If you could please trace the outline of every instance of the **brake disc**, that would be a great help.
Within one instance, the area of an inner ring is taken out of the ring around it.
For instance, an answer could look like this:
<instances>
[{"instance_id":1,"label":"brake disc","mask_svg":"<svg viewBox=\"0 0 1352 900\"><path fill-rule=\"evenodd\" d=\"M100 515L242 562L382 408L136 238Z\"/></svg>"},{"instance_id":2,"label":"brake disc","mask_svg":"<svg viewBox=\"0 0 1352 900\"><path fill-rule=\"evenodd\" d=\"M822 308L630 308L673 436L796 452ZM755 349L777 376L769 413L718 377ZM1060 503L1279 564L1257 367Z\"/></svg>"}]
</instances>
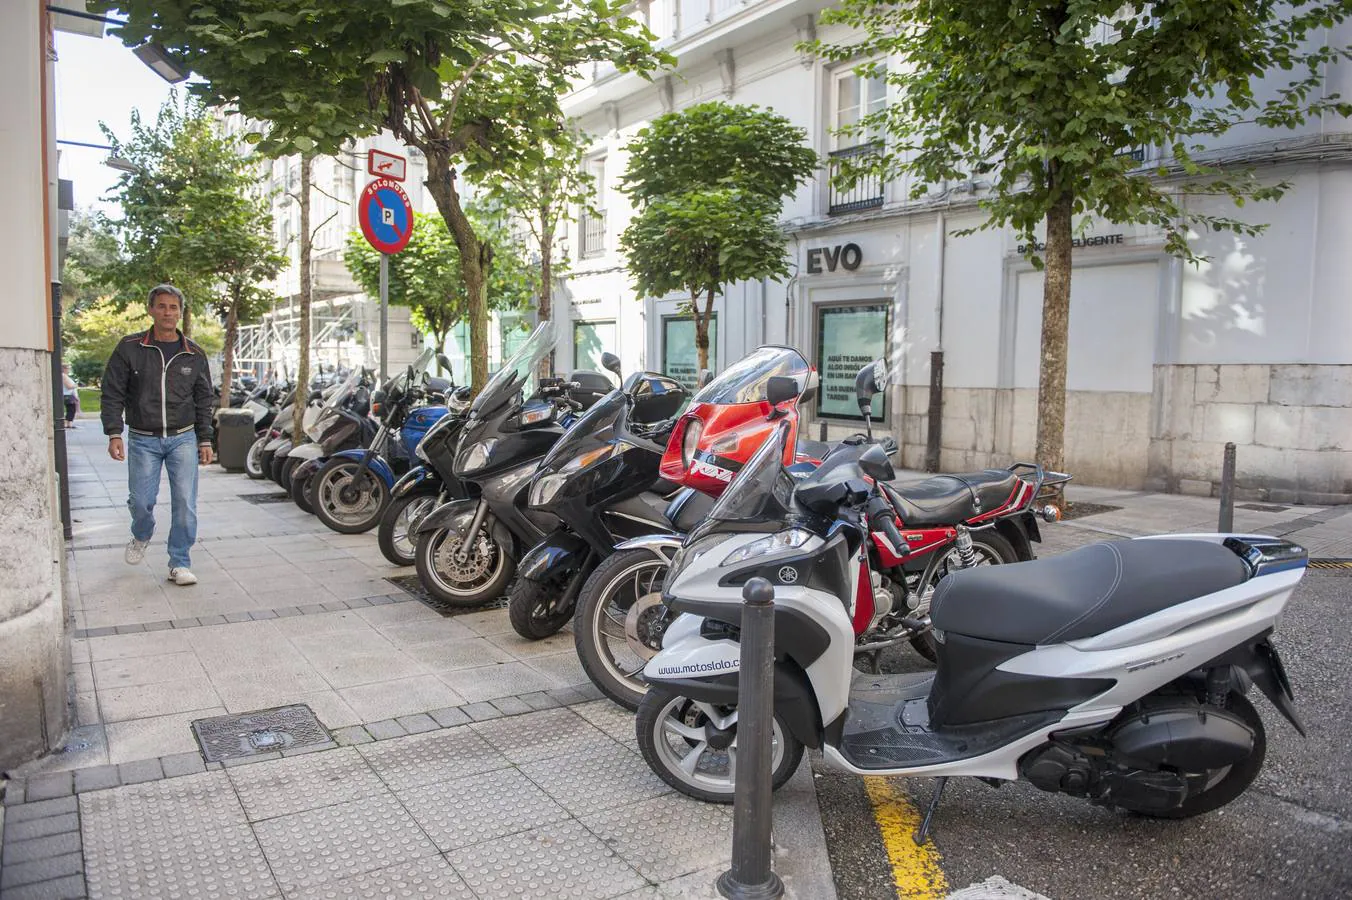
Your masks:
<instances>
[{"instance_id":1,"label":"brake disc","mask_svg":"<svg viewBox=\"0 0 1352 900\"><path fill-rule=\"evenodd\" d=\"M651 592L642 596L631 605L627 613L624 624L626 642L631 651L642 659L650 659L660 650L663 636L669 623L669 610L662 604L660 592Z\"/></svg>"}]
</instances>

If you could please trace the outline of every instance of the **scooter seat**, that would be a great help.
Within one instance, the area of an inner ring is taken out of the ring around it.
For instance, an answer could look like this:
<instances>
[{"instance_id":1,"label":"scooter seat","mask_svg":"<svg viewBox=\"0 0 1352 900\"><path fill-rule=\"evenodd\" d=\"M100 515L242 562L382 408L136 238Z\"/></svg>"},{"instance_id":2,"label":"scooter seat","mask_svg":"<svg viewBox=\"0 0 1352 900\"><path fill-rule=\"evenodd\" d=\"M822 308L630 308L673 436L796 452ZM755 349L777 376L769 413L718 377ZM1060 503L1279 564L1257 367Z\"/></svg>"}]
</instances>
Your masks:
<instances>
[{"instance_id":1,"label":"scooter seat","mask_svg":"<svg viewBox=\"0 0 1352 900\"><path fill-rule=\"evenodd\" d=\"M980 472L938 475L916 483L900 486L885 483L884 488L901 517L904 527L916 527L958 524L998 508L1009 500L1019 483L1018 475L1006 469L987 469Z\"/></svg>"},{"instance_id":2,"label":"scooter seat","mask_svg":"<svg viewBox=\"0 0 1352 900\"><path fill-rule=\"evenodd\" d=\"M1181 603L1243 583L1249 573L1242 559L1220 544L1197 539L1119 540L1095 544L1042 560L997 566L984 566L952 572L939 583L932 600L931 621L936 629L988 640L1031 645L1058 643L1097 635Z\"/></svg>"}]
</instances>

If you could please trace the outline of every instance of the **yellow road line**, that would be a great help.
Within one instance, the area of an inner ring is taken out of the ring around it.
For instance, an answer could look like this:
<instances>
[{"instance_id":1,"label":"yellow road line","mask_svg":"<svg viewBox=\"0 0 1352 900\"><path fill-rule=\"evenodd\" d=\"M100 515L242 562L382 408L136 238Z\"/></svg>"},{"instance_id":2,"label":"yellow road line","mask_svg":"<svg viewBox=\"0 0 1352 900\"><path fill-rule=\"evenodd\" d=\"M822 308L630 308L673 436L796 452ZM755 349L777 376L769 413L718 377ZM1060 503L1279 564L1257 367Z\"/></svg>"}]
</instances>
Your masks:
<instances>
[{"instance_id":1,"label":"yellow road line","mask_svg":"<svg viewBox=\"0 0 1352 900\"><path fill-rule=\"evenodd\" d=\"M872 776L864 778L865 788L871 803L889 861L898 897L902 900L937 900L949 895L948 883L940 865L940 856L932 841L917 847L912 837L921 820L921 814L906 795L885 777Z\"/></svg>"}]
</instances>

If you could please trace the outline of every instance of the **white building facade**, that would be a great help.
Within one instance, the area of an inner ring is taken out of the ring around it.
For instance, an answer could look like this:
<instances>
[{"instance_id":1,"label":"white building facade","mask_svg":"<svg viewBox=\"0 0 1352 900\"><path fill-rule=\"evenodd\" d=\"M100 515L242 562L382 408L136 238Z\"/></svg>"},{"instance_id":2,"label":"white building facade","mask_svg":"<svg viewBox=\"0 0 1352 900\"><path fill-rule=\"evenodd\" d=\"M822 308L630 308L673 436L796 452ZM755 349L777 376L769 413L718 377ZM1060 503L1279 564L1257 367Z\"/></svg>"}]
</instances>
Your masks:
<instances>
[{"instance_id":1,"label":"white building facade","mask_svg":"<svg viewBox=\"0 0 1352 900\"><path fill-rule=\"evenodd\" d=\"M1085 483L1210 494L1219 482L1225 442L1237 444L1239 496L1283 502L1352 502L1352 159L1352 124L1331 115L1298 132L1235 128L1213 150L1291 188L1281 203L1224 208L1213 198L1188 199L1192 207L1269 225L1261 237L1199 234L1192 247L1210 261L1196 268L1166 255L1159 231L1092 220L1080 224L1072 280L1066 442L1067 468ZM914 202L907 183L863 184L846 193L835 191L823 171L784 206L792 275L786 283L735 283L717 301L710 363L718 370L763 342L799 347L823 378L809 418L842 435L859 427L845 390L862 361L886 355L894 375L882 415L901 444L904 465L922 467L927 440L932 353L943 351L940 469L959 470L1034 458L1042 284L1011 230L994 229L959 238L954 233L980 224L980 184L943 184ZM817 0L654 0L637 8L679 62L676 70L653 83L603 70L566 100L566 109L595 140L587 162L601 187L602 221L581 220L570 233L574 263L559 310L561 358L587 367L593 347L615 348L626 364L688 375L693 369L692 326L677 311L684 297L637 301L616 246L633 211L615 185L627 166L624 147L645 123L660 113L715 99L769 107L803 128L823 158L869 151L869 146L833 136L832 130L887 102L884 83L860 79L849 64L832 66L795 52L794 45L817 34ZM1352 96L1352 66L1331 69L1326 89ZM1352 27L1344 26L1330 41L1352 44Z\"/></svg>"}]
</instances>

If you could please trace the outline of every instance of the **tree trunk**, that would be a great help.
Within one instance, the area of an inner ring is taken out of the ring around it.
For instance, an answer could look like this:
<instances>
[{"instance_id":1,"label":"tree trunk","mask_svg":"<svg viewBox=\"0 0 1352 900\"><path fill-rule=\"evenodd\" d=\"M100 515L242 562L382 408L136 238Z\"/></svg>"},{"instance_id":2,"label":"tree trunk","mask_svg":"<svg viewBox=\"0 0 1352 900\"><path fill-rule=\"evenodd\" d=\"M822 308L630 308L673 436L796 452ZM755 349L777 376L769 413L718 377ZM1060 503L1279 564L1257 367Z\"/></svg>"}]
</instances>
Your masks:
<instances>
[{"instance_id":1,"label":"tree trunk","mask_svg":"<svg viewBox=\"0 0 1352 900\"><path fill-rule=\"evenodd\" d=\"M1036 459L1043 467L1059 471L1064 469L1064 446L1068 331L1070 307L1072 258L1072 216L1073 198L1068 192L1063 194L1047 212L1038 410Z\"/></svg>"},{"instance_id":2,"label":"tree trunk","mask_svg":"<svg viewBox=\"0 0 1352 900\"><path fill-rule=\"evenodd\" d=\"M308 385L310 377L309 356L311 337L311 255L313 235L310 230L310 192L313 155L304 153L301 158L299 191L300 235L299 257L300 331L299 337L296 398L296 412L293 418L293 441L298 445L304 438L304 415L309 393Z\"/></svg>"},{"instance_id":3,"label":"tree trunk","mask_svg":"<svg viewBox=\"0 0 1352 900\"><path fill-rule=\"evenodd\" d=\"M470 381L472 393L476 396L488 379L488 332L487 276L492 258L492 248L478 238L463 210L455 184L455 174L450 164L449 156L433 151L427 154L428 177L426 185L457 245L461 259L461 270L467 293L470 330Z\"/></svg>"},{"instance_id":4,"label":"tree trunk","mask_svg":"<svg viewBox=\"0 0 1352 900\"><path fill-rule=\"evenodd\" d=\"M235 345L238 327L238 297L231 299L228 311L225 329L221 384L220 408L224 409L229 406L229 401L234 361Z\"/></svg>"},{"instance_id":5,"label":"tree trunk","mask_svg":"<svg viewBox=\"0 0 1352 900\"><path fill-rule=\"evenodd\" d=\"M185 337L191 337L192 331L192 323L191 306L186 300L183 304L181 323L181 330Z\"/></svg>"},{"instance_id":6,"label":"tree trunk","mask_svg":"<svg viewBox=\"0 0 1352 900\"><path fill-rule=\"evenodd\" d=\"M697 379L700 372L708 368L708 357L709 337L708 330L714 299L714 289L709 287L706 306L702 314L698 307L698 294L692 293L692 309L694 316L696 331L697 361Z\"/></svg>"},{"instance_id":7,"label":"tree trunk","mask_svg":"<svg viewBox=\"0 0 1352 900\"><path fill-rule=\"evenodd\" d=\"M539 322L552 321L552 263L551 259L553 236L553 229L549 224L549 211L542 208L539 212L541 219L541 228L539 246L541 256L540 295L537 309ZM541 360L539 376L543 378L551 376L553 368L553 353L549 353Z\"/></svg>"}]
</instances>

